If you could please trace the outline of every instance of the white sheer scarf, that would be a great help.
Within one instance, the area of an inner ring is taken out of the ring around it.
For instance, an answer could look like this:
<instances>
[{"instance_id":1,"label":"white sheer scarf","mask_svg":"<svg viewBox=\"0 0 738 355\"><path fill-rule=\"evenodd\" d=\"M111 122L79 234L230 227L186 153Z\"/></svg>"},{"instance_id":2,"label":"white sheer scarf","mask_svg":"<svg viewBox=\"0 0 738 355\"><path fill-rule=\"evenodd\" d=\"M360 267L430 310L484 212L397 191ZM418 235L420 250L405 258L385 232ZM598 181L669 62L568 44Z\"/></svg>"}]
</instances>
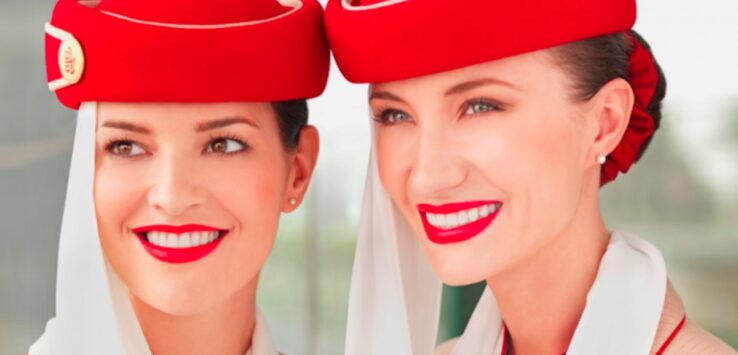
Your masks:
<instances>
[{"instance_id":1,"label":"white sheer scarf","mask_svg":"<svg viewBox=\"0 0 738 355\"><path fill-rule=\"evenodd\" d=\"M59 243L56 301L56 316L48 321L45 331L29 350L29 355L52 355L63 354L150 355L149 349L130 303L127 290L105 259L98 238L93 193L95 150L95 134L97 107L95 102L85 102L79 109ZM250 355L276 355L268 328L261 314L258 310Z\"/></svg>"},{"instance_id":2,"label":"white sheer scarf","mask_svg":"<svg viewBox=\"0 0 738 355\"><path fill-rule=\"evenodd\" d=\"M382 186L378 174L376 146L372 144L369 166L351 284L346 339L346 355L385 354L408 354L421 355L432 354L436 343L441 297L441 283L432 271L417 238ZM656 248L636 236L613 231L606 253L601 262L596 280L587 297L587 304L576 330L568 351L568 355L648 354L654 340L665 298L667 278L663 258ZM503 324L493 293L486 288L465 330L451 352L455 355L500 355L504 335ZM375 134L372 127L372 143Z\"/></svg>"}]
</instances>

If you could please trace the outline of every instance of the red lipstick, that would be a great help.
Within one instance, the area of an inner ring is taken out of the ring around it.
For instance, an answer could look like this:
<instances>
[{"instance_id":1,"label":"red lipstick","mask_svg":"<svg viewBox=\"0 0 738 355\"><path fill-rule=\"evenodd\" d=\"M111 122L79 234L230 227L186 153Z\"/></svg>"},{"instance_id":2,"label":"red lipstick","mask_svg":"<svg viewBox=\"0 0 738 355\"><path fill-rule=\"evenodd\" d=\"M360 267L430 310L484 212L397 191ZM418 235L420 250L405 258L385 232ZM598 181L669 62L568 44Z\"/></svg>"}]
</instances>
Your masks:
<instances>
[{"instance_id":1,"label":"red lipstick","mask_svg":"<svg viewBox=\"0 0 738 355\"><path fill-rule=\"evenodd\" d=\"M196 261L210 254L221 242L228 232L226 229L221 229L209 226L194 224L181 225L183 226L159 225L152 225L139 227L131 230L137 235L145 250L155 258L161 261L169 263L184 263ZM201 245L175 247L162 245L163 243L150 240L155 236L151 233L156 233L161 236L173 234L177 235L177 241L183 237L182 234L189 233L194 238L195 233L203 239ZM214 236L213 241L206 240L206 236Z\"/></svg>"},{"instance_id":2,"label":"red lipstick","mask_svg":"<svg viewBox=\"0 0 738 355\"><path fill-rule=\"evenodd\" d=\"M466 201L468 202L452 203L438 206L427 204L419 204L417 207L421 217L426 234L430 241L437 244L447 244L465 241L475 237L483 231L494 221L502 207L502 202L498 201Z\"/></svg>"}]
</instances>

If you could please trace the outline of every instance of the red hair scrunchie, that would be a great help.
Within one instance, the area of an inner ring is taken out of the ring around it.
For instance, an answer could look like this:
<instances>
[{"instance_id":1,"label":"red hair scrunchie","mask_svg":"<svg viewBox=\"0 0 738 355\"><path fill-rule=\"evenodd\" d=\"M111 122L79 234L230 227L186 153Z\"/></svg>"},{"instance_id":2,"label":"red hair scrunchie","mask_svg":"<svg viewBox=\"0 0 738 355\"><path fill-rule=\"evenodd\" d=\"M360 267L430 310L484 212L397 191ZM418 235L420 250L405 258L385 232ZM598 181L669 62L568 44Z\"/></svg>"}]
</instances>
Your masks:
<instances>
[{"instance_id":1,"label":"red hair scrunchie","mask_svg":"<svg viewBox=\"0 0 738 355\"><path fill-rule=\"evenodd\" d=\"M637 159L642 146L656 130L656 123L653 117L646 111L651 103L659 82L657 65L650 51L636 38L632 34L627 34L628 39L633 43L633 50L630 55L629 76L629 82L634 92L635 102L628 126L622 140L608 156L601 169L601 178L600 185L602 186L615 179L619 173L627 173L631 166Z\"/></svg>"}]
</instances>

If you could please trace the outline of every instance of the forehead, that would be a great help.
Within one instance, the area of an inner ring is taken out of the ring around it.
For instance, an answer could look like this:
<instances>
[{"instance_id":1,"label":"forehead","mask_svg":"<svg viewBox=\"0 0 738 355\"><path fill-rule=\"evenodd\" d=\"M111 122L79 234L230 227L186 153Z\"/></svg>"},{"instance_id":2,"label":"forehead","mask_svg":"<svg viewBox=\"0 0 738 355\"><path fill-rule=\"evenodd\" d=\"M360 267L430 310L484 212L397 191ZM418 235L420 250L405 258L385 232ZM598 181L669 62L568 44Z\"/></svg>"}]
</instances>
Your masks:
<instances>
[{"instance_id":1,"label":"forehead","mask_svg":"<svg viewBox=\"0 0 738 355\"><path fill-rule=\"evenodd\" d=\"M475 80L487 77L510 83L519 88L524 89L548 79L561 79L563 72L554 62L548 50L542 50L505 58L424 76L391 82L372 84L369 92L380 91L412 91L435 89L442 90L462 82Z\"/></svg>"},{"instance_id":2,"label":"forehead","mask_svg":"<svg viewBox=\"0 0 738 355\"><path fill-rule=\"evenodd\" d=\"M99 104L97 126L101 125L106 119L125 120L153 126L177 124L186 124L216 119L239 117L247 118L260 126L269 125L276 117L270 103L247 103L243 102L225 103L136 103L104 102Z\"/></svg>"}]
</instances>

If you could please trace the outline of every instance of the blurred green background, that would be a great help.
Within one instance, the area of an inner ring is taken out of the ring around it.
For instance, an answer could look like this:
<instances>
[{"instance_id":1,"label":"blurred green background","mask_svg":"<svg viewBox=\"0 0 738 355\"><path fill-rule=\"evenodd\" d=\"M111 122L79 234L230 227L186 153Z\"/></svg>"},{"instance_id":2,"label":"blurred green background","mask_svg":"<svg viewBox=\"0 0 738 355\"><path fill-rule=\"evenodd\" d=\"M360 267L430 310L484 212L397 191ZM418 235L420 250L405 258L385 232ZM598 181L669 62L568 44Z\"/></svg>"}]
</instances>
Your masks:
<instances>
[{"instance_id":1,"label":"blurred green background","mask_svg":"<svg viewBox=\"0 0 738 355\"><path fill-rule=\"evenodd\" d=\"M658 2L641 0L637 29L649 40L670 81L663 123L645 157L630 172L602 190L603 211L609 227L635 232L658 246L664 255L673 284L682 297L690 318L738 348L738 144L738 46L733 45L738 38L738 3L707 0L696 9L691 2ZM46 88L43 54L43 23L47 20L54 2L49 0L0 1L0 354L22 354L41 333L47 319L53 315L57 245L73 135L75 113L60 106ZM308 199L297 213L284 216L276 245L261 277L258 302L267 317L280 350L290 354L342 354L350 276L369 145L365 86L347 84L334 68L325 95L310 102L311 120L322 133L321 156ZM480 286L445 289L440 340L457 335L463 330L466 315L473 309ZM703 41L703 33L709 33L713 41Z\"/></svg>"}]
</instances>

